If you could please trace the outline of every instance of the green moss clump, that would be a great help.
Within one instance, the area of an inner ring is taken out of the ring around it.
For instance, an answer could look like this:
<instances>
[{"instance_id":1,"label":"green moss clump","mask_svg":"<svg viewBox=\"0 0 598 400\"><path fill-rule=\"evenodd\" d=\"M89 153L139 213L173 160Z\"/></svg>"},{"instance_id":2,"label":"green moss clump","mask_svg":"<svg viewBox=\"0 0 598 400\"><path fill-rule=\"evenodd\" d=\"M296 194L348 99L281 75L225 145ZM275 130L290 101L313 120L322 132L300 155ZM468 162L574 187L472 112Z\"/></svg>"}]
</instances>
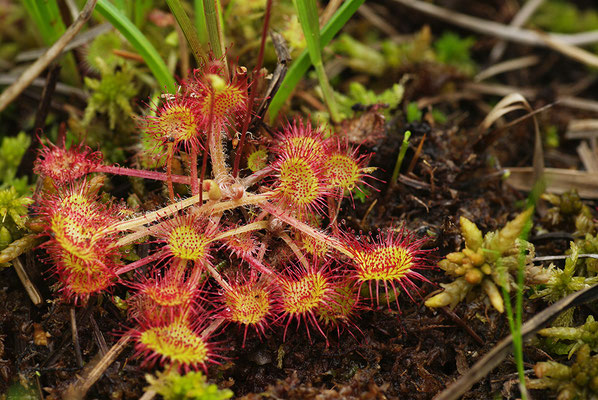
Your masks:
<instances>
[{"instance_id":1,"label":"green moss clump","mask_svg":"<svg viewBox=\"0 0 598 400\"><path fill-rule=\"evenodd\" d=\"M213 384L208 384L204 375L200 372L189 372L184 375L180 375L175 369L168 372L157 372L156 376L146 375L146 379L150 385L146 390L152 390L159 394L166 400L224 400L233 397L233 392L227 389L219 390L217 386Z\"/></svg>"},{"instance_id":2,"label":"green moss clump","mask_svg":"<svg viewBox=\"0 0 598 400\"><path fill-rule=\"evenodd\" d=\"M586 321L583 325L576 327L551 327L539 330L538 334L552 340L549 346L550 350L557 354L568 354L569 358L579 349L585 344L589 345L591 350L595 352L598 351L598 322L594 320L593 316L589 315Z\"/></svg>"},{"instance_id":3,"label":"green moss clump","mask_svg":"<svg viewBox=\"0 0 598 400\"><path fill-rule=\"evenodd\" d=\"M579 276L579 268L583 263L579 261L580 248L575 242L571 242L570 255L566 260L565 265L563 269L558 268L552 263L547 271L549 278L544 284L531 298L543 298L548 302L553 303L571 294L589 287L598 283L598 276L591 277ZM556 324L562 326L570 326L573 318L573 309L560 315Z\"/></svg>"},{"instance_id":4,"label":"green moss clump","mask_svg":"<svg viewBox=\"0 0 598 400\"><path fill-rule=\"evenodd\" d=\"M598 395L598 355L590 356L590 346L584 344L577 353L576 360L571 367L554 361L540 362L534 366L534 371L538 379L531 379L527 381L527 387L531 389L551 389L557 392L559 400L588 399L595 399Z\"/></svg>"},{"instance_id":5,"label":"green moss clump","mask_svg":"<svg viewBox=\"0 0 598 400\"><path fill-rule=\"evenodd\" d=\"M530 208L505 225L500 231L489 232L484 235L475 224L464 217L460 218L461 230L465 243L465 248L461 251L448 254L445 259L441 260L437 265L448 274L456 278L452 283L440 285L446 290L426 300L426 306L434 308L448 306L454 307L460 302L476 287L480 287L488 297L493 307L500 312L504 312L504 303L499 288L504 288L508 291L515 285L513 276L519 268L521 254L523 253L523 266L528 283L536 283L544 281L548 278L541 269L533 265L534 249L533 245L519 238L534 211Z\"/></svg>"},{"instance_id":6,"label":"green moss clump","mask_svg":"<svg viewBox=\"0 0 598 400\"><path fill-rule=\"evenodd\" d=\"M132 98L137 94L137 89L133 82L133 71L125 64L116 68L112 68L101 59L95 58L101 73L101 80L85 77L85 85L93 91L88 103L82 123L87 127L98 113L108 114L110 129L114 129L116 125L117 120L122 119L128 121L132 110L130 103Z\"/></svg>"}]
</instances>

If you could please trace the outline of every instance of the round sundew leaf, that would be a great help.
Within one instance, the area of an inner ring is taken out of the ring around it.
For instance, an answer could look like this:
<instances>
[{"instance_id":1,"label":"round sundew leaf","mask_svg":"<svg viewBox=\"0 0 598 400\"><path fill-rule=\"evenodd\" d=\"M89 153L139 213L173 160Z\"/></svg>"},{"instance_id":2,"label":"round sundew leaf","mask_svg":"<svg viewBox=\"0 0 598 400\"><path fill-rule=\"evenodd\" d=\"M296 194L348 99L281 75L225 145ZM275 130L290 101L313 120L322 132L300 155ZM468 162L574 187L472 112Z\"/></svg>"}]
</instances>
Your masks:
<instances>
[{"instance_id":1,"label":"round sundew leaf","mask_svg":"<svg viewBox=\"0 0 598 400\"><path fill-rule=\"evenodd\" d=\"M143 348L145 352L149 352L162 359L169 359L170 362L188 366L194 366L203 365L210 359L210 353L207 344L201 336L190 327L188 323L176 320L169 324L146 328L140 332L138 339L139 347Z\"/></svg>"}]
</instances>

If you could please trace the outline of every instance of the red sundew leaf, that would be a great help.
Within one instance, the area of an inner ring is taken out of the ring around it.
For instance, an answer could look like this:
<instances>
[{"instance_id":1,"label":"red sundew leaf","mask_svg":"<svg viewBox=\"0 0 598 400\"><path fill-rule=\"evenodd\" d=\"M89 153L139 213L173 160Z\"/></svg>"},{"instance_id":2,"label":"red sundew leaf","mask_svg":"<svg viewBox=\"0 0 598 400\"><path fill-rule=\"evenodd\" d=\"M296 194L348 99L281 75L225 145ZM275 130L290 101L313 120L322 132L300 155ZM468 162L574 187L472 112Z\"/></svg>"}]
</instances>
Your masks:
<instances>
[{"instance_id":1,"label":"red sundew leaf","mask_svg":"<svg viewBox=\"0 0 598 400\"><path fill-rule=\"evenodd\" d=\"M398 301L397 285L411 297L409 289L417 291L417 286L413 283L413 279L428 281L418 271L432 267L431 254L433 250L421 248L428 238L417 239L404 226L396 232L389 230L379 235L376 239L369 243L365 243L347 234L345 236L347 243L347 249L353 254L349 272L359 287L367 281L371 294L376 293L376 303L379 304L379 286L383 284L386 295L389 308L390 306L388 298L389 287L395 293L397 306L399 306ZM375 291L372 290L372 283L375 283Z\"/></svg>"},{"instance_id":2,"label":"red sundew leaf","mask_svg":"<svg viewBox=\"0 0 598 400\"><path fill-rule=\"evenodd\" d=\"M64 143L60 147L55 145L48 141L48 145L42 145L38 153L38 156L34 164L34 172L39 175L49 178L56 186L61 186L65 184L71 183L95 170L98 166L102 164L102 154L98 151L94 152L88 147L82 144L67 149Z\"/></svg>"},{"instance_id":3,"label":"red sundew leaf","mask_svg":"<svg viewBox=\"0 0 598 400\"><path fill-rule=\"evenodd\" d=\"M297 118L287 124L282 131L277 134L276 141L277 145L272 150L281 157L285 157L285 154L294 153L305 154L312 158L318 163L323 163L330 154L330 150L333 143L331 139L325 137L325 132L320 129L314 129L309 122L306 123L302 120Z\"/></svg>"},{"instance_id":4,"label":"red sundew leaf","mask_svg":"<svg viewBox=\"0 0 598 400\"><path fill-rule=\"evenodd\" d=\"M173 218L158 224L153 230L158 242L164 244L159 251L163 253L163 259L167 259L171 258L186 261L192 261L197 264L210 261L211 257L210 253L214 237L217 235L217 227L211 225L207 219L191 214L186 213L184 214L179 214Z\"/></svg>"},{"instance_id":5,"label":"red sundew leaf","mask_svg":"<svg viewBox=\"0 0 598 400\"><path fill-rule=\"evenodd\" d=\"M225 76L225 66L218 60L210 60L203 68L194 70L192 77L183 84L188 94L194 101L198 110L197 116L201 121L199 129L203 133L212 132L218 135L226 130L231 126L239 124L249 114L247 77L245 73L237 73L232 80Z\"/></svg>"},{"instance_id":6,"label":"red sundew leaf","mask_svg":"<svg viewBox=\"0 0 598 400\"><path fill-rule=\"evenodd\" d=\"M333 299L334 293L334 283L335 278L334 271L329 269L330 262L320 265L314 262L307 268L296 266L291 266L286 269L282 275L278 277L277 282L280 293L280 309L281 317L278 319L286 319L285 327L283 337L285 341L288 328L293 319L297 321L297 328L304 321L309 339L311 342L311 336L309 326L314 327L328 340L325 334L318 323L317 316L318 312L323 308L329 307L330 303L336 301Z\"/></svg>"},{"instance_id":7,"label":"red sundew leaf","mask_svg":"<svg viewBox=\"0 0 598 400\"><path fill-rule=\"evenodd\" d=\"M85 179L65 189L60 187L56 193L43 193L40 197L37 211L44 223L45 230L42 234L50 238L42 246L47 252L54 264L52 271L58 278L62 285L62 291L67 299L74 298L75 302L86 299L89 295L103 291L113 284L120 264L120 259L116 246L116 237L109 232L109 227L120 220L120 208L99 203L97 190L90 190Z\"/></svg>"},{"instance_id":8,"label":"red sundew leaf","mask_svg":"<svg viewBox=\"0 0 598 400\"><path fill-rule=\"evenodd\" d=\"M149 320L139 320L139 328L134 330L132 335L136 340L135 348L137 353L137 357L142 359L142 366L151 367L155 364L163 365L167 363L177 365L180 370L197 370L201 368L207 373L207 363L218 363L218 350L208 337L202 336L202 331L206 324L206 317L198 314L193 316L181 316L172 318L168 316L159 319Z\"/></svg>"},{"instance_id":9,"label":"red sundew leaf","mask_svg":"<svg viewBox=\"0 0 598 400\"><path fill-rule=\"evenodd\" d=\"M239 273L234 280L229 279L230 288L225 288L219 296L218 301L221 303L220 310L217 315L223 318L228 322L244 326L243 345L244 348L248 329L253 326L259 336L263 335L268 327L273 323L276 318L276 312L279 300L275 291L275 287L271 281L263 280L259 281L256 274L252 273L248 279Z\"/></svg>"},{"instance_id":10,"label":"red sundew leaf","mask_svg":"<svg viewBox=\"0 0 598 400\"><path fill-rule=\"evenodd\" d=\"M128 283L128 286L135 290L135 294L127 301L130 306L130 315L134 318L142 318L148 320L154 320L164 314L173 318L179 316L186 314L190 309L198 309L202 289L186 274L176 271L176 264L162 276L157 273L153 273L150 277L142 276L138 276L135 281Z\"/></svg>"},{"instance_id":11,"label":"red sundew leaf","mask_svg":"<svg viewBox=\"0 0 598 400\"><path fill-rule=\"evenodd\" d=\"M202 111L197 103L196 99L184 93L182 94L178 93L173 95L169 94L164 94L161 106L154 106L154 115L149 115L141 118L141 129L155 140L156 146L160 146L159 151L151 152L165 157L163 150L164 145L172 144L175 150L183 149L188 152L191 151L199 152L202 148L201 141L203 137L201 130L202 129L203 119Z\"/></svg>"}]
</instances>

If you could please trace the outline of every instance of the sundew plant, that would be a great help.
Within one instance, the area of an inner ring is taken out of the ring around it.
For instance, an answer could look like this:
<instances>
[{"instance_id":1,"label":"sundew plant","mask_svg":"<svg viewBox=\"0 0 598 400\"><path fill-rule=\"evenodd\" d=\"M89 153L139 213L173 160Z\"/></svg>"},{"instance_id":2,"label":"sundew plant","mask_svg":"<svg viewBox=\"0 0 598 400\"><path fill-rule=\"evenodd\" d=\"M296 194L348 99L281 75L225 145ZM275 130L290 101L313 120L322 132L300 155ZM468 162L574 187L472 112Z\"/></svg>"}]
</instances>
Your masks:
<instances>
[{"instance_id":1,"label":"sundew plant","mask_svg":"<svg viewBox=\"0 0 598 400\"><path fill-rule=\"evenodd\" d=\"M29 225L39 233L40 247L60 298L66 303L82 307L95 298L115 299L114 293L126 300L117 304L127 315L120 334L133 341L139 362L144 367L163 366L169 371L207 370L209 364L227 359L224 329L241 329L243 341L260 340L270 331L284 341L291 335L306 335L310 341L328 341L330 333L358 335L357 315L375 306L399 307L399 291L410 295L417 290L416 281L426 280L420 271L431 267L430 250L424 248L427 238L418 238L401 223L372 235L353 232L338 221L342 202L371 183L375 168L368 165L372 155L349 143L344 131L312 124L308 118L290 118L261 138L258 88L255 71L261 71L262 53L252 74L246 67L229 63L216 34L210 36L211 53L194 52L198 66L176 85L147 103L147 110L135 121L142 139L138 169L109 164L101 150L95 151L83 144L66 146L64 138L55 144L44 139L33 168L40 182L33 198L36 219ZM163 183L162 207L151 210L131 207L112 197L104 184L113 175ZM188 19L175 0L167 2L189 40ZM106 1L99 1L98 8L109 21L128 30ZM316 8L301 16L304 22L316 17L316 24L302 24L318 30ZM144 43L131 28L127 38L134 43ZM312 43L309 54L313 62L319 47ZM342 20L333 18L331 30L340 29ZM213 13L206 11L207 28L217 23L207 17ZM249 141L249 127L257 132ZM360 1L347 3L356 10ZM322 66L319 78L325 79ZM134 251L141 246L149 251Z\"/></svg>"},{"instance_id":2,"label":"sundew plant","mask_svg":"<svg viewBox=\"0 0 598 400\"><path fill-rule=\"evenodd\" d=\"M420 271L430 266L424 238L417 238L402 226L379 232L377 237L353 233L336 221L341 201L370 180L369 155L348 144L342 132L325 129L299 118L286 122L261 148L243 153L246 167L233 172L229 164L235 152L231 143L251 115L245 68L224 68L225 59L210 58L172 93L165 93L138 122L139 128L154 144L147 152L162 161L165 171L128 168L104 164L102 154L82 145L69 147L47 143L40 152L34 168L44 185L35 197L37 215L43 222L43 245L51 271L59 283L59 292L65 301L81 305L94 296L113 292L117 286L124 286L128 294L126 304L128 318L126 334L133 338L142 365L167 364L183 370L203 368L226 357L223 344L214 345L213 337L228 327L241 327L245 340L259 340L268 329L280 333L283 342L290 333L304 332L311 340L327 340L330 331L359 331L354 322L356 314L376 303L391 306L390 298L414 288L414 281L423 279ZM165 182L167 206L144 213L108 199L102 192L105 175L123 175ZM133 262L126 262L124 248L148 242L150 254ZM185 176L172 173L173 160L186 164Z\"/></svg>"}]
</instances>

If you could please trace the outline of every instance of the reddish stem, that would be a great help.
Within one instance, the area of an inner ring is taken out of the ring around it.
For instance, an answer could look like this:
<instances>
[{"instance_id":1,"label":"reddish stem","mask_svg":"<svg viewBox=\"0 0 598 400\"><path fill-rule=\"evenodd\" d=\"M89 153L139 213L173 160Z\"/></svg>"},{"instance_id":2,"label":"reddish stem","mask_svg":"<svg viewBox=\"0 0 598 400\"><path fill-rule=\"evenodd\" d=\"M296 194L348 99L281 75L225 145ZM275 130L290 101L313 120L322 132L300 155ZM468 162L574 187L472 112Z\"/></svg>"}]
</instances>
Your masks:
<instances>
[{"instance_id":1,"label":"reddish stem","mask_svg":"<svg viewBox=\"0 0 598 400\"><path fill-rule=\"evenodd\" d=\"M196 148L192 148L190 152L190 164L191 186L191 191L193 196L199 194L198 178L197 161L197 156L198 156Z\"/></svg>"},{"instance_id":2,"label":"reddish stem","mask_svg":"<svg viewBox=\"0 0 598 400\"><path fill-rule=\"evenodd\" d=\"M271 15L272 4L272 0L267 0L263 25L259 52L256 66L252 75L256 77L255 78L249 91L247 114L243 125L241 137L236 151L232 174L234 178L238 177L240 160L243 151L247 133L251 119L251 111L253 110L253 106L258 88L259 79L261 78L260 70L262 68L268 29Z\"/></svg>"},{"instance_id":3,"label":"reddish stem","mask_svg":"<svg viewBox=\"0 0 598 400\"><path fill-rule=\"evenodd\" d=\"M116 175L136 177L155 180L164 181L168 180L167 174L161 172L145 170L141 170L123 167L114 166L108 165L101 165L95 168L94 172L99 172L111 174ZM190 184L190 178L185 176L177 175L171 175L170 179L175 183L186 184Z\"/></svg>"},{"instance_id":4,"label":"reddish stem","mask_svg":"<svg viewBox=\"0 0 598 400\"><path fill-rule=\"evenodd\" d=\"M205 178L205 174L207 166L208 152L208 146L206 146L204 152L202 160L201 174L200 179L200 185L201 189L199 192L199 203L203 205L203 191L204 191L203 187L203 183Z\"/></svg>"},{"instance_id":5,"label":"reddish stem","mask_svg":"<svg viewBox=\"0 0 598 400\"><path fill-rule=\"evenodd\" d=\"M287 212L282 210L268 202L259 203L259 207L273 215L300 231L310 236L315 239L327 244L342 253L350 257L354 256L338 239L331 237L320 231L298 220Z\"/></svg>"},{"instance_id":6,"label":"reddish stem","mask_svg":"<svg viewBox=\"0 0 598 400\"><path fill-rule=\"evenodd\" d=\"M258 271L268 275L273 275L274 277L274 272L263 264L258 259L253 256L249 254L242 254L241 257L246 261L254 268Z\"/></svg>"},{"instance_id":7,"label":"reddish stem","mask_svg":"<svg viewBox=\"0 0 598 400\"><path fill-rule=\"evenodd\" d=\"M166 173L168 190L171 203L172 202L174 202L174 192L173 188L172 171L172 160L174 155L173 152L173 148L171 143L169 146L167 160L167 171Z\"/></svg>"},{"instance_id":8,"label":"reddish stem","mask_svg":"<svg viewBox=\"0 0 598 400\"><path fill-rule=\"evenodd\" d=\"M128 272L138 268L156 260L160 259L164 254L160 252L158 252L153 254L131 263L123 266L116 271L116 275L120 275Z\"/></svg>"}]
</instances>

